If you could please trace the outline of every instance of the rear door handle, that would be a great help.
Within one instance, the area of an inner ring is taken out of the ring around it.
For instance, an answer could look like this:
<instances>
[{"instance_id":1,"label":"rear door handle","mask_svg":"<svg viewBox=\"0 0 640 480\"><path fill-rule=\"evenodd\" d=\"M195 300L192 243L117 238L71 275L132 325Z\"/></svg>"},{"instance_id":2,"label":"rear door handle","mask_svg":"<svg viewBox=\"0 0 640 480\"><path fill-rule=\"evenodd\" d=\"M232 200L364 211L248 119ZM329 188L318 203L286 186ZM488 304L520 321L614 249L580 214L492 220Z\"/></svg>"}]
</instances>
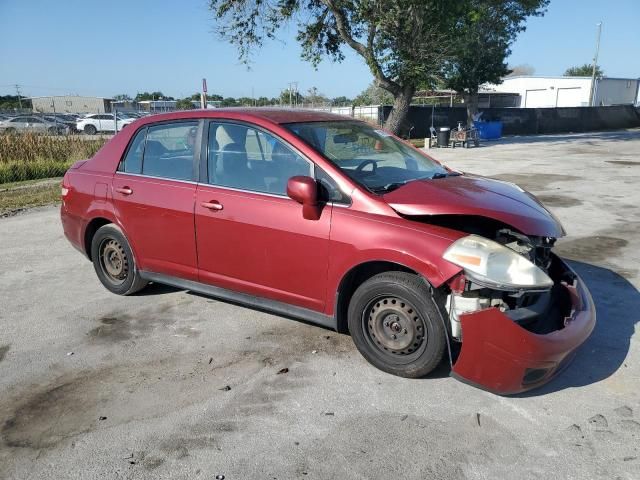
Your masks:
<instances>
[{"instance_id":1,"label":"rear door handle","mask_svg":"<svg viewBox=\"0 0 640 480\"><path fill-rule=\"evenodd\" d=\"M223 205L217 201L213 200L214 201L207 202L203 202L201 203L202 207L207 208L211 210L219 211L223 209Z\"/></svg>"},{"instance_id":2,"label":"rear door handle","mask_svg":"<svg viewBox=\"0 0 640 480\"><path fill-rule=\"evenodd\" d=\"M116 188L115 187L116 192L120 193L124 195L130 195L134 192L133 191L130 187L124 186L126 187Z\"/></svg>"}]
</instances>

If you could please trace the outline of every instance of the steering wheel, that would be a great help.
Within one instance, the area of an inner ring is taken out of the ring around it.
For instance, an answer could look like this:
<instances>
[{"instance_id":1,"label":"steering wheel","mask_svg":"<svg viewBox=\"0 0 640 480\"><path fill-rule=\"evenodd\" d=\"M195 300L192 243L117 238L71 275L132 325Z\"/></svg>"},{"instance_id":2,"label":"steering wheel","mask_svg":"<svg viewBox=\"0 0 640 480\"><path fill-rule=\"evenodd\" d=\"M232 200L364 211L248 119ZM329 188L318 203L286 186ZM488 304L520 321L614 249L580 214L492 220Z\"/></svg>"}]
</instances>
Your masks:
<instances>
[{"instance_id":1,"label":"steering wheel","mask_svg":"<svg viewBox=\"0 0 640 480\"><path fill-rule=\"evenodd\" d=\"M366 173L368 175L372 175L376 173L377 169L377 163L375 160L367 159L360 163L356 168L356 172L360 174ZM373 166L372 170L369 172L365 172L364 169L369 163Z\"/></svg>"}]
</instances>

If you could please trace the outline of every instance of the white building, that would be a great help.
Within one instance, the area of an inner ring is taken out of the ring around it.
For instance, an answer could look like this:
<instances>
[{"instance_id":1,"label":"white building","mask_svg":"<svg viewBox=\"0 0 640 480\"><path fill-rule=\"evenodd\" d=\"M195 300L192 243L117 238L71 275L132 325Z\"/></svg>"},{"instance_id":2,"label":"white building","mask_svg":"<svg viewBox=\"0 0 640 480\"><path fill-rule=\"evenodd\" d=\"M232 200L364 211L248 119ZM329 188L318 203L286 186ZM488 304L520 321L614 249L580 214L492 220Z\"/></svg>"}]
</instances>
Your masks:
<instances>
[{"instance_id":1,"label":"white building","mask_svg":"<svg viewBox=\"0 0 640 480\"><path fill-rule=\"evenodd\" d=\"M107 113L111 112L111 105L112 99L101 97L94 97L71 95L65 95L62 96L31 97L33 111L41 113Z\"/></svg>"},{"instance_id":2,"label":"white building","mask_svg":"<svg viewBox=\"0 0 640 480\"><path fill-rule=\"evenodd\" d=\"M506 77L501 85L489 85L486 89L502 92L516 93L520 95L520 108L566 107L589 106L591 82L591 77L548 77L526 76ZM639 93L640 79L611 78L606 77L595 80L595 106L623 105L636 104L640 103Z\"/></svg>"}]
</instances>

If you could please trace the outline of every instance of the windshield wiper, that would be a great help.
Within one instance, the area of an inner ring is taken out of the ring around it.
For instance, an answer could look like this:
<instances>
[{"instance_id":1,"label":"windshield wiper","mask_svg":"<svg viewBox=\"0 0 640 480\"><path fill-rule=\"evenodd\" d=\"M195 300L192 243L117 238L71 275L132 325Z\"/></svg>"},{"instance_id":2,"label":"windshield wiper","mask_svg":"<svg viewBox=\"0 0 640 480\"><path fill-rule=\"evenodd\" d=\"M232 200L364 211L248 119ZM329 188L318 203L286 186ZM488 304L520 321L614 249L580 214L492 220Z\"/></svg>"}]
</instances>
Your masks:
<instances>
[{"instance_id":1,"label":"windshield wiper","mask_svg":"<svg viewBox=\"0 0 640 480\"><path fill-rule=\"evenodd\" d=\"M444 173L438 172L439 173L435 173L432 177L429 178L434 179L436 179L445 178L449 176L461 176L461 173L455 172L448 172Z\"/></svg>"},{"instance_id":2,"label":"windshield wiper","mask_svg":"<svg viewBox=\"0 0 640 480\"><path fill-rule=\"evenodd\" d=\"M393 182L382 186L370 187L371 190L375 193L386 193L394 190L406 184L408 182Z\"/></svg>"}]
</instances>

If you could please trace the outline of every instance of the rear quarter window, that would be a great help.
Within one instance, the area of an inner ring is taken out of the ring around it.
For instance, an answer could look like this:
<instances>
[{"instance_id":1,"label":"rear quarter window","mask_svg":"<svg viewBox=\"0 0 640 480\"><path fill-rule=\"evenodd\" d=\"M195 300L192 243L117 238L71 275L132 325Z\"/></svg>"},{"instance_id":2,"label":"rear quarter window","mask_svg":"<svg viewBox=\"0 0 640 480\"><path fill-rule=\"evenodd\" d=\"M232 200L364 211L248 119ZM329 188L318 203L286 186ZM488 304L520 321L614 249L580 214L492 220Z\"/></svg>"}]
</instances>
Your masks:
<instances>
[{"instance_id":1,"label":"rear quarter window","mask_svg":"<svg viewBox=\"0 0 640 480\"><path fill-rule=\"evenodd\" d=\"M147 128L144 128L135 135L128 148L126 153L119 166L119 171L129 173L140 174L142 169L142 163L144 148L146 133Z\"/></svg>"}]
</instances>

